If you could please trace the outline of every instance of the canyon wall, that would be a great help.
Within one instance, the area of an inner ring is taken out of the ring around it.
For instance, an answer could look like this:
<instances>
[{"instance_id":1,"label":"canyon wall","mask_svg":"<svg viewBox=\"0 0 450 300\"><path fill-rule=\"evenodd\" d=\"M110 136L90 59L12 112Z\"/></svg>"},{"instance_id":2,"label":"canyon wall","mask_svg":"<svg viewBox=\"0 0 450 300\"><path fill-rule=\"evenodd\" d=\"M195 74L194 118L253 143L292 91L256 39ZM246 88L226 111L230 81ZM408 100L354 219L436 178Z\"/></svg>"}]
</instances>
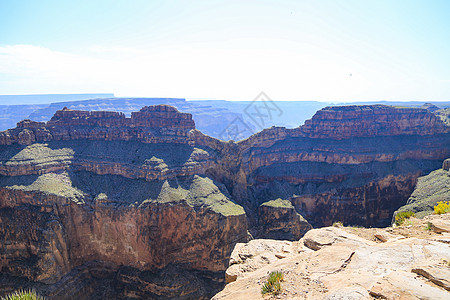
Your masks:
<instances>
[{"instance_id":1,"label":"canyon wall","mask_svg":"<svg viewBox=\"0 0 450 300\"><path fill-rule=\"evenodd\" d=\"M207 299L224 285L224 274L234 244L247 240L247 221L243 208L233 203L225 187L203 175L214 161L214 150L190 146L189 133L195 126L190 114L180 113L170 106L145 107L127 119L123 114L111 112L58 111L48 123L21 121L16 128L1 133L0 158L0 278L0 294L19 288L32 288L50 299L103 299L108 296L117 299L150 299L157 298L178 299Z\"/></svg>"},{"instance_id":2,"label":"canyon wall","mask_svg":"<svg viewBox=\"0 0 450 300\"><path fill-rule=\"evenodd\" d=\"M418 177L440 167L443 160L450 155L450 129L436 116L425 109L399 108L380 105L367 106L327 107L317 112L315 116L297 129L270 128L238 143L242 158L240 166L245 174L245 182L236 184L231 189L246 185L246 200L238 202L245 206L247 202L259 204L269 200L280 198L290 200L300 214L314 226L326 226L340 220L346 224L368 226L386 226L390 224L392 213L399 207L404 204L413 190ZM240 199L241 192L234 199Z\"/></svg>"}]
</instances>

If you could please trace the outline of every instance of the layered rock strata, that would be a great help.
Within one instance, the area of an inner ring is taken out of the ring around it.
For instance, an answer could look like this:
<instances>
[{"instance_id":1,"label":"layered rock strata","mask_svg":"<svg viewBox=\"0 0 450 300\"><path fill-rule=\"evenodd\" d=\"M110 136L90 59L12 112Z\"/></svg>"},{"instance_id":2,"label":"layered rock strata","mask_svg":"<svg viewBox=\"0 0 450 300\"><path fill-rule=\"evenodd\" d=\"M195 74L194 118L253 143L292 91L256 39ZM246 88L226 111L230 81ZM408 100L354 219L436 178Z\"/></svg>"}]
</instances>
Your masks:
<instances>
[{"instance_id":1,"label":"layered rock strata","mask_svg":"<svg viewBox=\"0 0 450 300\"><path fill-rule=\"evenodd\" d=\"M145 106L138 112L133 112L128 119L123 113L98 111L78 111L65 108L57 112L48 123L26 120L19 122L15 129L8 130L0 134L0 145L8 145L17 143L23 145L29 145L35 142L78 140L105 140L140 141L146 143L188 143L187 137L190 130L196 128L191 114L177 112L176 108L167 105Z\"/></svg>"},{"instance_id":2,"label":"layered rock strata","mask_svg":"<svg viewBox=\"0 0 450 300\"><path fill-rule=\"evenodd\" d=\"M289 200L278 199L262 203L258 210L258 229L257 236L262 236L269 239L294 240L300 239L308 230L312 229L312 226L301 215L296 212L295 208Z\"/></svg>"},{"instance_id":3,"label":"layered rock strata","mask_svg":"<svg viewBox=\"0 0 450 300\"><path fill-rule=\"evenodd\" d=\"M413 190L418 177L440 167L443 161L450 153L450 136L449 129L438 117L424 109L400 108L376 105L369 106L327 107L317 112L315 116L297 129L273 128L267 129L237 144L241 153L240 167L246 178L240 175L229 190L236 191L235 199L239 199L244 194L248 203L261 203L278 198L290 200L300 214L314 226L330 225L337 220L347 224L369 226L386 226L390 224L392 213L406 202Z\"/></svg>"}]
</instances>

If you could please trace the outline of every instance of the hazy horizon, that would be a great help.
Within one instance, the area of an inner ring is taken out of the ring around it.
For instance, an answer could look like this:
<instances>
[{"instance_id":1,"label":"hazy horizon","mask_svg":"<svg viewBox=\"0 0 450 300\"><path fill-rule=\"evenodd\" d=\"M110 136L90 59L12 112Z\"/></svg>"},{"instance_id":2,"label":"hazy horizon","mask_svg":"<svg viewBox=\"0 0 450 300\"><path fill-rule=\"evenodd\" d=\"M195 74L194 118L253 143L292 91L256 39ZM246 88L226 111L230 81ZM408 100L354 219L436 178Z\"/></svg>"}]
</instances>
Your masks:
<instances>
[{"instance_id":1,"label":"hazy horizon","mask_svg":"<svg viewBox=\"0 0 450 300\"><path fill-rule=\"evenodd\" d=\"M251 101L263 90L274 100L290 101L351 102L384 101L412 101L429 102L450 101L450 40L449 1L330 1L193 1L189 2L177 1L44 1L4 1L0 3L0 25L4 30L0 42L0 95L49 94L112 93L117 97L185 98L189 100L228 100Z\"/></svg>"},{"instance_id":2,"label":"hazy horizon","mask_svg":"<svg viewBox=\"0 0 450 300\"><path fill-rule=\"evenodd\" d=\"M64 94L18 94L0 95L0 105L44 105L58 103L92 100L101 99L115 99L119 100L124 99L137 99L141 98L154 99L183 99L187 101L217 101L246 102L251 102L256 99L238 100L219 99L207 98L164 97L138 96L115 96L114 93L66 93ZM383 103L395 105L397 103L409 103L407 104L417 103L418 106L424 103L434 103L439 106L439 103L446 104L442 107L448 107L450 104L450 100L384 100L382 99L374 101L360 101L356 100L350 101L336 101L314 100L294 100L272 99L272 101L281 102L316 102L331 105L335 105L350 104L354 103L359 104L364 104Z\"/></svg>"}]
</instances>

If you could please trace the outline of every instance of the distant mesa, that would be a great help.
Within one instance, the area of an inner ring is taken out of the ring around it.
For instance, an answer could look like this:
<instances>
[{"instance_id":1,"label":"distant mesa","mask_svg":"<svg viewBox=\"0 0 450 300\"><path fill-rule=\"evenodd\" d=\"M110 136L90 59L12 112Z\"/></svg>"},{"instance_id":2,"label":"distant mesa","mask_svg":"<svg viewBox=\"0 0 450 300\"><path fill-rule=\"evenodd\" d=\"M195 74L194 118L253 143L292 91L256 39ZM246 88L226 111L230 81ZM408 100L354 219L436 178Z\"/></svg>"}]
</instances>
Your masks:
<instances>
[{"instance_id":1,"label":"distant mesa","mask_svg":"<svg viewBox=\"0 0 450 300\"><path fill-rule=\"evenodd\" d=\"M25 120L18 122L17 127L0 133L0 145L8 145L16 143L27 145L39 141L75 140L79 139L98 140L136 140L147 143L188 143L188 134L190 130L195 129L195 124L191 114L179 112L176 108L168 105L144 106L139 112L133 112L130 118L126 117L124 113L107 111L91 111L71 110L66 107L57 111L48 123Z\"/></svg>"},{"instance_id":2,"label":"distant mesa","mask_svg":"<svg viewBox=\"0 0 450 300\"><path fill-rule=\"evenodd\" d=\"M440 109L439 107L431 103L426 103L421 106L422 109L426 109L434 113L435 112Z\"/></svg>"},{"instance_id":3,"label":"distant mesa","mask_svg":"<svg viewBox=\"0 0 450 300\"><path fill-rule=\"evenodd\" d=\"M324 138L335 136L337 138L343 138L379 136L410 135L428 135L449 132L444 123L435 115L425 109L396 107L383 105L353 105L351 106L341 106L327 107L320 110L314 115L312 119L306 121L304 126L301 127L301 131L309 137Z\"/></svg>"},{"instance_id":4,"label":"distant mesa","mask_svg":"<svg viewBox=\"0 0 450 300\"><path fill-rule=\"evenodd\" d=\"M97 111L90 111L72 110L65 107L61 110L57 111L47 125L51 126L55 125L92 126L103 126L112 127L116 126L133 127L170 128L195 129L195 124L190 113L181 113L174 107L167 105L155 105L153 106L145 106L138 112L132 112L131 118L127 118L123 113L119 112Z\"/></svg>"}]
</instances>

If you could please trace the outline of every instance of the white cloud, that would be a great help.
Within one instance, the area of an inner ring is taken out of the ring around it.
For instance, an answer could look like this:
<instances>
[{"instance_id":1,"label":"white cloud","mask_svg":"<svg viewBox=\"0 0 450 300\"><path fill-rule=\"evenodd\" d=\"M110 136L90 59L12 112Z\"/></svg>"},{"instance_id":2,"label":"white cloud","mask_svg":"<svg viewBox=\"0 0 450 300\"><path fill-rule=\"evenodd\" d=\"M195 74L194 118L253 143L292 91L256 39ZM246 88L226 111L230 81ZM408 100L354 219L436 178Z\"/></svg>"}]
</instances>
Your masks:
<instances>
[{"instance_id":1,"label":"white cloud","mask_svg":"<svg viewBox=\"0 0 450 300\"><path fill-rule=\"evenodd\" d=\"M400 95L408 96L408 86L415 83L402 80L394 81L381 70L371 70L353 61L344 59L339 60L310 53L269 49L260 50L189 48L168 49L155 52L123 47L109 47L97 46L90 48L98 55L78 55L30 45L0 46L0 90L0 94L17 93L63 93L86 92L112 92L120 96L176 97L239 100L252 100L262 89L276 100L321 100L326 101L347 100L369 100L393 98ZM399 85L403 89L401 94L395 90Z\"/></svg>"}]
</instances>

